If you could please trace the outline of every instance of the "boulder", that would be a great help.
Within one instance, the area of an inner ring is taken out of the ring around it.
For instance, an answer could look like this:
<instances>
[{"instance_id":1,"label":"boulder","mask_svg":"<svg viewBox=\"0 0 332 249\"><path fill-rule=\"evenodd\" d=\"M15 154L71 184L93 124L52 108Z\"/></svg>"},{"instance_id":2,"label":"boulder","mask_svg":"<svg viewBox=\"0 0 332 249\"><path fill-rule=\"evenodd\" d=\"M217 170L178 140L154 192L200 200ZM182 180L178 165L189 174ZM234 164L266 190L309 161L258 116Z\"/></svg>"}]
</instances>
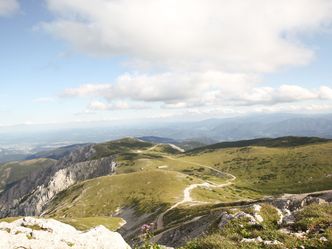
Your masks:
<instances>
[{"instance_id":1,"label":"boulder","mask_svg":"<svg viewBox=\"0 0 332 249\"><path fill-rule=\"evenodd\" d=\"M228 212L223 212L221 215L219 225L218 223L218 228L221 229L226 225L227 225L230 220L234 219L234 216L230 214L226 213Z\"/></svg>"},{"instance_id":2,"label":"boulder","mask_svg":"<svg viewBox=\"0 0 332 249\"><path fill-rule=\"evenodd\" d=\"M53 249L130 249L130 246L127 244L119 233L113 232L107 229L103 226L99 226L85 232L79 231L71 226L52 219L39 219L28 217L26 217L11 223L4 222L0 223L0 248L12 249L17 248L46 249L44 248Z\"/></svg>"}]
</instances>

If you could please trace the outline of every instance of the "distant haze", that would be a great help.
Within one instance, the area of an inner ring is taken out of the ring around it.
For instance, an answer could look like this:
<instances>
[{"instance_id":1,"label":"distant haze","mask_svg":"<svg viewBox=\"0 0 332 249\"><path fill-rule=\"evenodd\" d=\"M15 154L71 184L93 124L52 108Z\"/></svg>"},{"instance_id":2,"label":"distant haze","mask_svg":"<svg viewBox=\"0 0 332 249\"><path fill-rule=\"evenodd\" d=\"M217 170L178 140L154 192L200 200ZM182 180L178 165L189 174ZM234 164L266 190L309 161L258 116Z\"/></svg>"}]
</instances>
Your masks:
<instances>
[{"instance_id":1,"label":"distant haze","mask_svg":"<svg viewBox=\"0 0 332 249\"><path fill-rule=\"evenodd\" d=\"M157 136L180 140L190 139L200 141L204 140L212 142L238 140L266 137L276 137L292 135L295 136L315 136L325 138L332 138L332 114L318 115L288 114L267 114L263 115L254 115L220 119L208 119L200 121L190 121L186 122L162 120L159 121L118 123L114 122L82 123L57 125L23 126L8 127L0 131L1 138L0 145L7 147L29 145L34 147L41 146L48 146L55 147L78 143L89 143L105 141L121 138L127 136Z\"/></svg>"}]
</instances>

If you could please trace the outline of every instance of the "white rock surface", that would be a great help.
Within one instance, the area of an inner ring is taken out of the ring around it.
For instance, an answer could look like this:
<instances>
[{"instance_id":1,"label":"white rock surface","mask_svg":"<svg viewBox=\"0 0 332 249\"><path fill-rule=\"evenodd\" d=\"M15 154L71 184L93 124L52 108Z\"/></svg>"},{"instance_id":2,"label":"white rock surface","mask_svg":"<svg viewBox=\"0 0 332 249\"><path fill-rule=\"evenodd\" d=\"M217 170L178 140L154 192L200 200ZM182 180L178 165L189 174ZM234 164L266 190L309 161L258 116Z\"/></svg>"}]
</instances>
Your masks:
<instances>
[{"instance_id":1,"label":"white rock surface","mask_svg":"<svg viewBox=\"0 0 332 249\"><path fill-rule=\"evenodd\" d=\"M256 222L262 223L264 220L262 216L260 214L261 206L256 204L254 206L253 204L254 214L254 218L258 221Z\"/></svg>"},{"instance_id":2,"label":"white rock surface","mask_svg":"<svg viewBox=\"0 0 332 249\"><path fill-rule=\"evenodd\" d=\"M29 217L26 217L11 223L4 222L0 223L0 249L14 249L18 248L35 249L85 249L130 249L130 246L127 244L119 233L113 232L107 229L103 226L96 227L86 232L82 232L77 230L71 226L52 219L37 219Z\"/></svg>"},{"instance_id":3,"label":"white rock surface","mask_svg":"<svg viewBox=\"0 0 332 249\"><path fill-rule=\"evenodd\" d=\"M251 215L244 212L240 212L238 213L233 217L236 219L244 217L244 218L248 219L248 224L253 225L257 224L257 222L255 218Z\"/></svg>"}]
</instances>

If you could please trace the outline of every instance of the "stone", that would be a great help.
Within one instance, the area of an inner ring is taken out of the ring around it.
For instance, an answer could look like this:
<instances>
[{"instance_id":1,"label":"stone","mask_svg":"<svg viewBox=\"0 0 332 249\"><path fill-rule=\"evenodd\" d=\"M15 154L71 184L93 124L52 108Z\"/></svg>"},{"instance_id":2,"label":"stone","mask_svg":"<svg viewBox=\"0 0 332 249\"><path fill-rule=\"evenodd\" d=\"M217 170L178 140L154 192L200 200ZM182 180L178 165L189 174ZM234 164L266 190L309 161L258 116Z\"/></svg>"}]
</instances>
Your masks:
<instances>
[{"instance_id":1,"label":"stone","mask_svg":"<svg viewBox=\"0 0 332 249\"><path fill-rule=\"evenodd\" d=\"M227 225L230 220L234 219L234 216L230 214L226 213L228 212L223 212L221 215L220 221L218 225L218 228L221 229L226 225Z\"/></svg>"},{"instance_id":2,"label":"stone","mask_svg":"<svg viewBox=\"0 0 332 249\"><path fill-rule=\"evenodd\" d=\"M248 223L251 225L256 225L257 223L256 219L251 215L244 212L240 212L238 213L233 217L237 219L240 218L244 218L248 219Z\"/></svg>"},{"instance_id":3,"label":"stone","mask_svg":"<svg viewBox=\"0 0 332 249\"><path fill-rule=\"evenodd\" d=\"M16 248L51 249L124 249L130 249L130 246L127 244L119 233L113 232L107 229L103 226L98 226L89 230L90 231L82 232L77 230L71 226L52 219L39 219L28 217L26 217L11 223L4 222L0 223L0 248L12 249Z\"/></svg>"},{"instance_id":4,"label":"stone","mask_svg":"<svg viewBox=\"0 0 332 249\"><path fill-rule=\"evenodd\" d=\"M258 223L262 223L264 220L262 216L260 214L261 206L256 204L254 206L253 204L254 213L254 217Z\"/></svg>"}]
</instances>

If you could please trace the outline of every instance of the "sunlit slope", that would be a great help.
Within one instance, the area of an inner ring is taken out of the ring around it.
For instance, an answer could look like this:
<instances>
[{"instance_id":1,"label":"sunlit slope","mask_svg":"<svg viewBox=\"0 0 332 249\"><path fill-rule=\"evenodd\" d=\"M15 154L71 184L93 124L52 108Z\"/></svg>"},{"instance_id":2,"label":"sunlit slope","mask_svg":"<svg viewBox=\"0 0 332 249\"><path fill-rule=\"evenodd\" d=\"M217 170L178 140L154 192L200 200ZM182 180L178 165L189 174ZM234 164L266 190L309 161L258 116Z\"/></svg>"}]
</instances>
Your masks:
<instances>
[{"instance_id":1,"label":"sunlit slope","mask_svg":"<svg viewBox=\"0 0 332 249\"><path fill-rule=\"evenodd\" d=\"M286 147L273 147L254 146L238 148L227 148L210 150L203 150L199 152L188 155L181 159L212 166L226 172L232 173L237 177L236 186L244 187L259 191L265 194L296 193L317 191L321 190L332 189L332 142L320 143L300 146Z\"/></svg>"},{"instance_id":2,"label":"sunlit slope","mask_svg":"<svg viewBox=\"0 0 332 249\"><path fill-rule=\"evenodd\" d=\"M118 155L120 154L125 156L126 155L130 156L131 155L136 153L140 153L143 149L144 150L151 148L154 144L149 142L145 142L135 138L126 138L118 140L117 140L104 143L98 144L94 146L96 153L95 158L99 158L114 155Z\"/></svg>"},{"instance_id":3,"label":"sunlit slope","mask_svg":"<svg viewBox=\"0 0 332 249\"><path fill-rule=\"evenodd\" d=\"M248 140L235 141L225 142L218 143L202 147L191 150L189 153L195 153L204 151L211 150L226 148L235 148L253 146L257 146L275 148L289 148L291 147L309 145L330 142L332 140L322 138L314 137L301 137L287 136L289 137L269 138L260 138Z\"/></svg>"},{"instance_id":4,"label":"sunlit slope","mask_svg":"<svg viewBox=\"0 0 332 249\"><path fill-rule=\"evenodd\" d=\"M191 184L196 183L208 182L216 185L229 182L230 176L221 172L230 173L237 177L230 186L219 188L194 188L191 194L192 200L208 203L228 202L261 198L266 195L289 193L298 193L318 191L332 188L332 142L326 141L285 146L255 146L213 149L210 148L188 153L181 153L165 150L160 150L160 146L133 139L125 139L99 145L103 150L103 156L114 155L118 164L117 175L98 178L80 183L59 194L48 209L49 215L56 217L71 217L75 218L96 216L101 217L114 215L119 208L132 207L139 213L150 213L159 209L160 212L183 198L183 190ZM119 147L114 146L116 143ZM309 141L305 139L301 141Z\"/></svg>"},{"instance_id":5,"label":"sunlit slope","mask_svg":"<svg viewBox=\"0 0 332 249\"><path fill-rule=\"evenodd\" d=\"M151 213L161 208L165 208L176 202L181 198L183 190L190 182L187 176L176 172L168 171L154 170L156 171L140 172L102 177L87 181L77 185L61 193L53 202L49 210L48 215L59 217L77 217L106 216L114 215L119 208L130 207L134 208L137 213Z\"/></svg>"},{"instance_id":6,"label":"sunlit slope","mask_svg":"<svg viewBox=\"0 0 332 249\"><path fill-rule=\"evenodd\" d=\"M122 157L118 173L124 173L153 170L159 168L170 171L176 171L206 180L210 180L215 181L223 176L218 175L201 166L209 166L235 175L237 179L234 186L243 189L245 188L265 194L298 193L324 190L332 188L332 142L328 140L316 138L309 138L287 137L286 138L270 139L261 139L218 144L191 151L185 154L178 154L157 153L155 150L145 151L139 154L133 153L131 157L125 158ZM222 200L221 191L215 190ZM252 144L251 146L241 147L236 147L247 144ZM200 191L199 196L205 195ZM206 192L210 190L202 190ZM212 199L210 195L208 199Z\"/></svg>"},{"instance_id":7,"label":"sunlit slope","mask_svg":"<svg viewBox=\"0 0 332 249\"><path fill-rule=\"evenodd\" d=\"M7 187L19 180L20 180L27 176L33 172L37 171L44 168L50 167L54 165L56 161L51 159L45 159L41 158L43 159L38 159L23 161L19 161L11 162L3 164L0 164L0 191L6 187Z\"/></svg>"},{"instance_id":8,"label":"sunlit slope","mask_svg":"<svg viewBox=\"0 0 332 249\"><path fill-rule=\"evenodd\" d=\"M118 173L127 173L160 169L167 171L177 171L207 181L213 181L224 180L222 175L216 173L204 166L212 167L221 171L230 173L236 176L235 187L252 191L256 191L262 194L300 193L324 190L332 188L332 142L328 140L316 138L286 137L285 138L269 139L260 139L227 143L223 143L205 147L185 153L166 153L169 151L159 151L152 147L140 150L140 153L133 153L119 156L119 164ZM196 194L202 196L209 190L202 190L204 191ZM222 200L221 191L215 190ZM243 146L248 144L252 144L249 146ZM210 195L207 199L211 199Z\"/></svg>"}]
</instances>

